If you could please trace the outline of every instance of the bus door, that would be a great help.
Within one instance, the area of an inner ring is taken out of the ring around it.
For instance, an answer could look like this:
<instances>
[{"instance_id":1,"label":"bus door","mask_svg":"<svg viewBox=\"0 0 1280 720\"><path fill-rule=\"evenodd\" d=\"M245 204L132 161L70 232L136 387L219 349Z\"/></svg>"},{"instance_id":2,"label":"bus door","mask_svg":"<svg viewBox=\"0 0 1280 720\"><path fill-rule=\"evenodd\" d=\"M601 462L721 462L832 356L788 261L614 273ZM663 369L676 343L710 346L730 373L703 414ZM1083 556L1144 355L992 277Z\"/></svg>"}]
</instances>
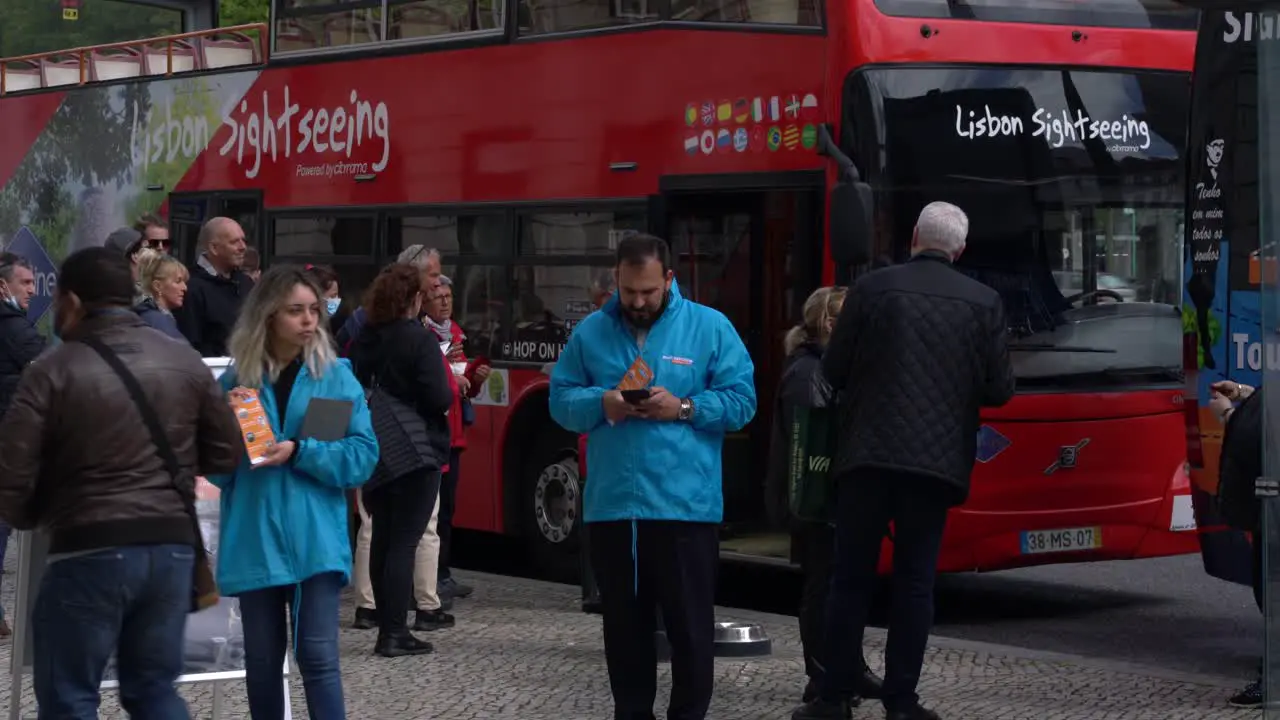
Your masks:
<instances>
[{"instance_id":1,"label":"bus door","mask_svg":"<svg viewBox=\"0 0 1280 720\"><path fill-rule=\"evenodd\" d=\"M765 528L765 470L768 465L771 421L776 385L785 358L781 340L787 329L798 320L804 299L820 283L822 236L822 179L807 176L802 186L782 189L678 190L664 194L657 232L671 243L676 280L684 296L722 311L738 330L755 364L758 410L754 420L744 430L727 436L724 449L725 522L729 537L758 537ZM787 556L785 543L780 547L742 547L744 553Z\"/></svg>"},{"instance_id":2,"label":"bus door","mask_svg":"<svg viewBox=\"0 0 1280 720\"><path fill-rule=\"evenodd\" d=\"M229 192L195 193L179 193L171 194L168 201L170 229L174 255L188 264L194 263L199 252L198 241L200 229L207 220L214 217L228 217L239 223L244 231L247 244L258 249L260 256L266 257L261 245L262 207L261 193L235 191Z\"/></svg>"}]
</instances>

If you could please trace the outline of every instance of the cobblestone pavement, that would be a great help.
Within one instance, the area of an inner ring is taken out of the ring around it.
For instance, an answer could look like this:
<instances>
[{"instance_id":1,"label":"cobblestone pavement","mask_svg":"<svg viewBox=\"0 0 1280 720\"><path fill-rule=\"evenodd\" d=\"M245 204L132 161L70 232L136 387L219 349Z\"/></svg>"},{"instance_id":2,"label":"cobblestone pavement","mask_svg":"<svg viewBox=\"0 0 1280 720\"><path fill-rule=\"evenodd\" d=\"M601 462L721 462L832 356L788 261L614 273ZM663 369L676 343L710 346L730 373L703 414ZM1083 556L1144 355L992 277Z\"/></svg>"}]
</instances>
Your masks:
<instances>
[{"instance_id":1,"label":"cobblestone pavement","mask_svg":"<svg viewBox=\"0 0 1280 720\"><path fill-rule=\"evenodd\" d=\"M353 720L408 720L446 718L453 720L602 720L613 715L601 645L600 618L579 612L576 587L465 572L465 580L476 587L474 596L456 603L457 628L429 634L437 649L433 656L387 660L371 655L375 631L342 630L342 656L349 715ZM929 652L920 690L924 700L949 720L1163 720L1261 717L1259 712L1232 710L1224 704L1232 689L1222 679L1189 677L1138 667L938 638ZM772 657L717 660L717 690L710 717L720 720L783 720L797 701L803 674L795 618L723 609L719 619L761 622L775 643ZM182 688L197 718L211 718L212 686L203 683ZM243 684L236 680L224 684L224 718L246 718ZM307 717L300 678L292 678L293 715L300 720ZM884 634L873 630L868 638L868 658L879 665ZM882 719L881 707L870 704L855 711L855 720ZM103 701L103 717L124 718L111 692ZM668 665L660 666L659 718L669 683ZM12 607L12 573L4 577L4 606ZM29 680L24 691L24 714L34 711ZM7 642L0 646L0 662L8 673L10 648ZM7 686L0 694L6 713L11 695ZM350 599L344 604L344 626L350 623Z\"/></svg>"}]
</instances>

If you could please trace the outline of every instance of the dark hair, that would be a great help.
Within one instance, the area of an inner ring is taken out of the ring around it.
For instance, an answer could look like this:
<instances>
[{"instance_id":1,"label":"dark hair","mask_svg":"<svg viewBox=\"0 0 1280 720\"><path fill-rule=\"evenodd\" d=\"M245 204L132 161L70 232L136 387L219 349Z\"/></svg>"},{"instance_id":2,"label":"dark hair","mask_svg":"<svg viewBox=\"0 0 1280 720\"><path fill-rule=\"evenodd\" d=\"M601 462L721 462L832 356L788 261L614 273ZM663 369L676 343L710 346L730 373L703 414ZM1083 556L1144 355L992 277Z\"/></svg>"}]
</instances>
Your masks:
<instances>
[{"instance_id":1,"label":"dark hair","mask_svg":"<svg viewBox=\"0 0 1280 720\"><path fill-rule=\"evenodd\" d=\"M324 292L328 290L331 286L340 283L339 277L333 268L325 265L308 265L305 270L311 277L314 283Z\"/></svg>"},{"instance_id":2,"label":"dark hair","mask_svg":"<svg viewBox=\"0 0 1280 720\"><path fill-rule=\"evenodd\" d=\"M241 269L244 273L259 269L260 265L260 256L257 250L251 246L246 246L245 250L243 263Z\"/></svg>"},{"instance_id":3,"label":"dark hair","mask_svg":"<svg viewBox=\"0 0 1280 720\"><path fill-rule=\"evenodd\" d=\"M66 258L61 267L58 276L58 290L63 293L74 293L86 307L119 306L131 307L135 288L130 263L127 257L106 247L92 247L77 251Z\"/></svg>"},{"instance_id":4,"label":"dark hair","mask_svg":"<svg viewBox=\"0 0 1280 720\"><path fill-rule=\"evenodd\" d=\"M408 264L396 263L384 269L375 279L366 294L364 305L368 323L372 325L381 325L404 317L413 304L422 289L422 281L419 269Z\"/></svg>"},{"instance_id":5,"label":"dark hair","mask_svg":"<svg viewBox=\"0 0 1280 720\"><path fill-rule=\"evenodd\" d=\"M642 265L653 258L658 260L664 273L670 269L670 252L666 241L658 237L640 232L628 231L623 233L617 244L616 253L616 265Z\"/></svg>"},{"instance_id":6,"label":"dark hair","mask_svg":"<svg viewBox=\"0 0 1280 720\"><path fill-rule=\"evenodd\" d=\"M0 252L0 280L10 281L13 278L15 268L22 267L32 271L32 267L28 260L21 256L10 252Z\"/></svg>"},{"instance_id":7,"label":"dark hair","mask_svg":"<svg viewBox=\"0 0 1280 720\"><path fill-rule=\"evenodd\" d=\"M168 225L166 221L154 214L147 213L140 216L133 226L133 229L144 235L149 227L154 227L167 229Z\"/></svg>"}]
</instances>

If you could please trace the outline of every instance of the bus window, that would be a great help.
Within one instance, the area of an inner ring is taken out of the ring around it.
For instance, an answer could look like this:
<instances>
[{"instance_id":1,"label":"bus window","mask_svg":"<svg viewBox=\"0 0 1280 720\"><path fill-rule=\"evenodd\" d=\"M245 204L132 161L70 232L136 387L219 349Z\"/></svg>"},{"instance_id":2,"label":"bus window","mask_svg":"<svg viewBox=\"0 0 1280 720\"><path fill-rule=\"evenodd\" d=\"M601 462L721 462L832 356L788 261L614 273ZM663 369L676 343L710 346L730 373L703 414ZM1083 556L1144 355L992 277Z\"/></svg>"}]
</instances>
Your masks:
<instances>
[{"instance_id":1,"label":"bus window","mask_svg":"<svg viewBox=\"0 0 1280 720\"><path fill-rule=\"evenodd\" d=\"M788 25L811 27L821 27L822 0L745 0L741 2L726 3L715 0L672 0L672 20L714 22Z\"/></svg>"}]
</instances>

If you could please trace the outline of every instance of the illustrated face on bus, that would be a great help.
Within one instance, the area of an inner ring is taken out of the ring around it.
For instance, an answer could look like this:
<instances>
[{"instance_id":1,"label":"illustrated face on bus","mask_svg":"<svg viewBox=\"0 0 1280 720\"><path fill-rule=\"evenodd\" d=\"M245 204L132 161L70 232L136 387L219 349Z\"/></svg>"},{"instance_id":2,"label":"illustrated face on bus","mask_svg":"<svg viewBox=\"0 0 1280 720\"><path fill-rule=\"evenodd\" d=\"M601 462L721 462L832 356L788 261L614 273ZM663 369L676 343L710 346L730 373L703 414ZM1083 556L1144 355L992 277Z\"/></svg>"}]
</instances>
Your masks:
<instances>
[{"instance_id":1,"label":"illustrated face on bus","mask_svg":"<svg viewBox=\"0 0 1280 720\"><path fill-rule=\"evenodd\" d=\"M35 292L35 280L33 271L21 265L15 265L10 268L10 274L8 278L0 278L0 298L24 312L28 310L31 298Z\"/></svg>"},{"instance_id":2,"label":"illustrated face on bus","mask_svg":"<svg viewBox=\"0 0 1280 720\"><path fill-rule=\"evenodd\" d=\"M297 284L278 311L274 313L271 328L272 334L279 342L298 347L304 347L313 340L317 331L321 311L319 299L311 288L304 284Z\"/></svg>"},{"instance_id":3,"label":"illustrated face on bus","mask_svg":"<svg viewBox=\"0 0 1280 720\"><path fill-rule=\"evenodd\" d=\"M635 328L648 328L660 317L667 304L674 273L669 269L664 268L662 263L657 257L649 257L638 263L623 262L617 266L617 281L620 306L625 317Z\"/></svg>"}]
</instances>

